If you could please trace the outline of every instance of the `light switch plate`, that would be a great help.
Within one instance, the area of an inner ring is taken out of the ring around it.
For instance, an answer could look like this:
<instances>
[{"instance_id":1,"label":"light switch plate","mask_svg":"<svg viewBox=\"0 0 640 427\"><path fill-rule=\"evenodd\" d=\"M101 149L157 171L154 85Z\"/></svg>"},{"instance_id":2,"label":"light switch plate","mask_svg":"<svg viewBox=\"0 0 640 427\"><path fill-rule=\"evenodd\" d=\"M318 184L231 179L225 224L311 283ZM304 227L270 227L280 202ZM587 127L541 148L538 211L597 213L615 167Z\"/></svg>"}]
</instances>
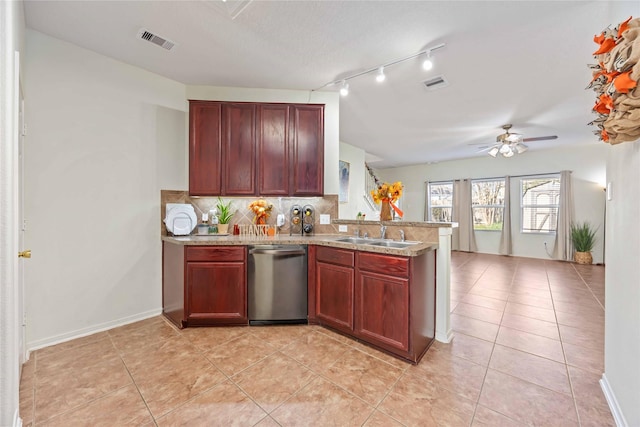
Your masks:
<instances>
[{"instance_id":1,"label":"light switch plate","mask_svg":"<svg viewBox=\"0 0 640 427\"><path fill-rule=\"evenodd\" d=\"M348 230L348 229L347 225L339 225L339 232L347 232Z\"/></svg>"},{"instance_id":2,"label":"light switch plate","mask_svg":"<svg viewBox=\"0 0 640 427\"><path fill-rule=\"evenodd\" d=\"M331 223L329 214L321 214L320 217L320 224L323 225L328 225Z\"/></svg>"},{"instance_id":3,"label":"light switch plate","mask_svg":"<svg viewBox=\"0 0 640 427\"><path fill-rule=\"evenodd\" d=\"M606 191L607 201L611 201L613 198L613 187L612 182L608 182L610 183L607 183Z\"/></svg>"}]
</instances>

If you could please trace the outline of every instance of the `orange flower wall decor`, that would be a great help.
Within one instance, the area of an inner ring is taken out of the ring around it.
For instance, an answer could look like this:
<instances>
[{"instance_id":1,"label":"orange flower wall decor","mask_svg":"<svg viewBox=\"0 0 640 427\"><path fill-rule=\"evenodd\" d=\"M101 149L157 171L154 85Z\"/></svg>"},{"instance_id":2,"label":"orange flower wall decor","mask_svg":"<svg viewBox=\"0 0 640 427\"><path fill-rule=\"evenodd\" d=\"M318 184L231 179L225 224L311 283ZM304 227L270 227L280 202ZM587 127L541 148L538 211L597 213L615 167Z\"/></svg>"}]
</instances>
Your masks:
<instances>
[{"instance_id":1,"label":"orange flower wall decor","mask_svg":"<svg viewBox=\"0 0 640 427\"><path fill-rule=\"evenodd\" d=\"M593 110L599 116L589 124L598 127L594 132L602 141L614 144L629 141L634 141L640 138L640 87L637 83L640 79L640 19L630 17L612 30L608 27L592 40L600 46L593 54L598 63L590 66L593 73L593 78L587 88L596 91L597 97Z\"/></svg>"}]
</instances>

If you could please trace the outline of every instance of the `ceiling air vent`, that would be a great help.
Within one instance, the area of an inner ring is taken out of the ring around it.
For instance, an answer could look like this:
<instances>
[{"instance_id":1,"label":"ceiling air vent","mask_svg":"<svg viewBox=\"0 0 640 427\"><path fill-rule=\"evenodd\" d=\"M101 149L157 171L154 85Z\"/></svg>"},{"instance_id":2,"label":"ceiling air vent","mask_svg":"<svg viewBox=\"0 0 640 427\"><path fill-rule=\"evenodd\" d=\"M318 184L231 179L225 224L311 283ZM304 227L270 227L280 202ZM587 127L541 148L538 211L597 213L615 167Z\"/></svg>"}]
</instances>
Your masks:
<instances>
[{"instance_id":1,"label":"ceiling air vent","mask_svg":"<svg viewBox=\"0 0 640 427\"><path fill-rule=\"evenodd\" d=\"M175 45L175 43L167 39L152 33L146 29L144 27L138 31L137 36L140 39L148 41L161 47L167 50L171 50Z\"/></svg>"},{"instance_id":2,"label":"ceiling air vent","mask_svg":"<svg viewBox=\"0 0 640 427\"><path fill-rule=\"evenodd\" d=\"M427 90L431 91L443 88L449 86L449 83L444 76L440 75L442 76L437 76L422 82L426 88Z\"/></svg>"}]
</instances>

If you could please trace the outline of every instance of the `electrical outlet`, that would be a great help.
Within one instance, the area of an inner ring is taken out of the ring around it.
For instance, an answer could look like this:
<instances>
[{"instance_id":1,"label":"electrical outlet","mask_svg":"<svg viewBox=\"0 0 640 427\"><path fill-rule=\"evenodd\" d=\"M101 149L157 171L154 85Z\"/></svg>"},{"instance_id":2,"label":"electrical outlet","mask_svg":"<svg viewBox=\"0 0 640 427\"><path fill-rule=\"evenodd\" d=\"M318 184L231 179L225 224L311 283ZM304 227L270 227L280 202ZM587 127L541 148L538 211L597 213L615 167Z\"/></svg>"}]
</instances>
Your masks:
<instances>
[{"instance_id":1,"label":"electrical outlet","mask_svg":"<svg viewBox=\"0 0 640 427\"><path fill-rule=\"evenodd\" d=\"M348 229L347 225L339 225L339 232L347 232L348 230Z\"/></svg>"},{"instance_id":2,"label":"electrical outlet","mask_svg":"<svg viewBox=\"0 0 640 427\"><path fill-rule=\"evenodd\" d=\"M329 214L321 214L320 217L320 224L323 225L328 225L331 223Z\"/></svg>"}]
</instances>

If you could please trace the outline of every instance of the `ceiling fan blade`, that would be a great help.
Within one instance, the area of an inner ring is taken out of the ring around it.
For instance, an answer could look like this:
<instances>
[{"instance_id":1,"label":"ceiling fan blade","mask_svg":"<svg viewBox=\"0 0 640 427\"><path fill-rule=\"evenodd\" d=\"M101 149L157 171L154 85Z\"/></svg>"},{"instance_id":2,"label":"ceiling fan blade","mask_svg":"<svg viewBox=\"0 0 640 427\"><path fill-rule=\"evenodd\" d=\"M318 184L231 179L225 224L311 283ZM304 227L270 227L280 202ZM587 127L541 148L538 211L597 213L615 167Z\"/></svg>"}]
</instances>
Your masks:
<instances>
[{"instance_id":1,"label":"ceiling fan blade","mask_svg":"<svg viewBox=\"0 0 640 427\"><path fill-rule=\"evenodd\" d=\"M558 136L554 135L552 136L535 137L529 138L524 138L523 141L524 142L540 141L549 140L554 140L558 138Z\"/></svg>"},{"instance_id":2,"label":"ceiling fan blade","mask_svg":"<svg viewBox=\"0 0 640 427\"><path fill-rule=\"evenodd\" d=\"M476 153L480 153L485 152L489 150L494 146L490 145L485 145L477 148Z\"/></svg>"}]
</instances>

